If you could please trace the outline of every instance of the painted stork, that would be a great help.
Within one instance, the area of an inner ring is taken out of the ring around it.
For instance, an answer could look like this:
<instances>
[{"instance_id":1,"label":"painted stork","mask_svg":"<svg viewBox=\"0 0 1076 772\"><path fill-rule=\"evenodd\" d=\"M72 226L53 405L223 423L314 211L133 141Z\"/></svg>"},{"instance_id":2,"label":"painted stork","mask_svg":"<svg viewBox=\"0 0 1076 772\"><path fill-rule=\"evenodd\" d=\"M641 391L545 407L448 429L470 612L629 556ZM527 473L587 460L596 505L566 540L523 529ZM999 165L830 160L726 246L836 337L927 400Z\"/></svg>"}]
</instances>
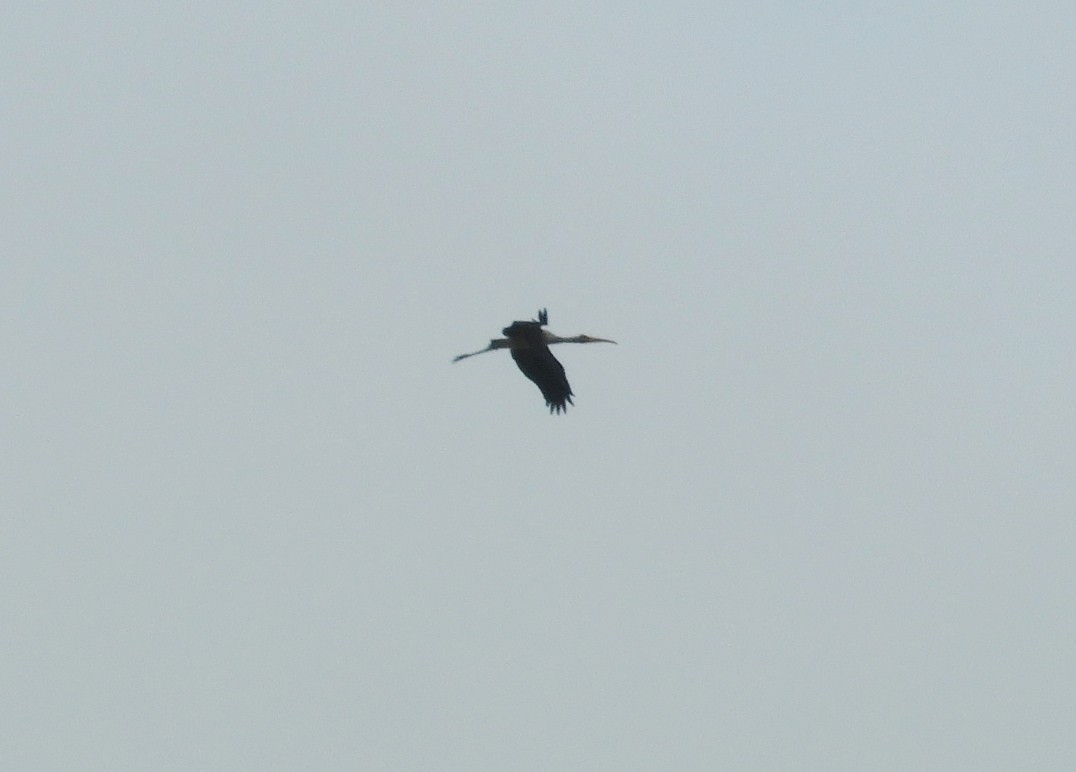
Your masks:
<instances>
[{"instance_id":1,"label":"painted stork","mask_svg":"<svg viewBox=\"0 0 1076 772\"><path fill-rule=\"evenodd\" d=\"M611 340L583 335L560 337L543 328L548 324L547 308L538 312L538 320L516 321L501 331L505 338L491 340L487 347L478 351L457 356L451 361L456 362L475 355L496 349L509 348L512 357L523 374L538 386L552 414L566 411L568 404L574 404L572 400L573 395L562 365L549 350L549 345L560 343L616 342Z\"/></svg>"}]
</instances>

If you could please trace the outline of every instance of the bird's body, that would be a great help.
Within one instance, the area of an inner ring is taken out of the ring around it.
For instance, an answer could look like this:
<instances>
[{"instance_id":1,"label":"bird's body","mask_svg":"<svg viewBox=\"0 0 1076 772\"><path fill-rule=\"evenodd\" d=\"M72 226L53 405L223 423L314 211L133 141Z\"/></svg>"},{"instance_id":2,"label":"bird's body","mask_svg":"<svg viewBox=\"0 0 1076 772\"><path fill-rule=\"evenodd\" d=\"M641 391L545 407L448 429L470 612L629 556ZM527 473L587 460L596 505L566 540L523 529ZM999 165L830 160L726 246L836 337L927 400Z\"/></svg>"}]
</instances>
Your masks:
<instances>
[{"instance_id":1,"label":"bird's body","mask_svg":"<svg viewBox=\"0 0 1076 772\"><path fill-rule=\"evenodd\" d=\"M501 331L505 338L492 340L485 349L455 357L453 362L488 351L507 347L522 373L538 386L551 413L565 412L573 394L562 365L549 350L549 345L559 343L616 342L611 340L581 335L563 338L543 329L548 321L547 311L542 308L536 321L516 321Z\"/></svg>"},{"instance_id":2,"label":"bird's body","mask_svg":"<svg viewBox=\"0 0 1076 772\"><path fill-rule=\"evenodd\" d=\"M518 321L501 331L508 339L511 356L523 374L538 386L551 412L563 412L572 401L572 392L563 367L550 351L543 330L538 322L522 322Z\"/></svg>"}]
</instances>

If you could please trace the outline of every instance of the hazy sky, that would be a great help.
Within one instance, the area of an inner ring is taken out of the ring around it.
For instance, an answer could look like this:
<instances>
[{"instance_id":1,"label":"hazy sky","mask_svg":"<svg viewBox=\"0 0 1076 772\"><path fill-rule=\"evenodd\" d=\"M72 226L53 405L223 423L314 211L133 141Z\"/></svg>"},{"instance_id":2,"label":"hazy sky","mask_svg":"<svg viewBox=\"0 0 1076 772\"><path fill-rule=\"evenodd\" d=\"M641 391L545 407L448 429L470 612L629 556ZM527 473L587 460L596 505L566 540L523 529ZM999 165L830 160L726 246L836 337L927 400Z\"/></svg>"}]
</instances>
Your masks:
<instances>
[{"instance_id":1,"label":"hazy sky","mask_svg":"<svg viewBox=\"0 0 1076 772\"><path fill-rule=\"evenodd\" d=\"M194 3L15 3L0 30L0 219L0 461L0 767L6 770L1072 770L1076 765L1076 12L1072 3L829 4L824 11L793 3ZM553 416L504 351L449 363L547 306L554 332L612 337L620 346L558 346L577 399L566 415Z\"/></svg>"}]
</instances>

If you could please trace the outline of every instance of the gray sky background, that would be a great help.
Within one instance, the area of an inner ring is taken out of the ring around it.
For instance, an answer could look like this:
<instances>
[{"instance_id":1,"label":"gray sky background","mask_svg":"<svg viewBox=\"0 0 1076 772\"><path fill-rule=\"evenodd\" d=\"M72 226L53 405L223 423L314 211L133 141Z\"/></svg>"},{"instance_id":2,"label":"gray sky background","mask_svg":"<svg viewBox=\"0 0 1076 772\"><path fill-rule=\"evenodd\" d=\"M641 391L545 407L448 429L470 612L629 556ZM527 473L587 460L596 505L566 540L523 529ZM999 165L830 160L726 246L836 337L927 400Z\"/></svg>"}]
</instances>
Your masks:
<instances>
[{"instance_id":1,"label":"gray sky background","mask_svg":"<svg viewBox=\"0 0 1076 772\"><path fill-rule=\"evenodd\" d=\"M15 770L369 769L374 770L1070 770L1076 767L1076 258L1076 7L1070 3L835 5L816 11L791 3L576 4L153 3L16 3L0 31L3 125L0 332L6 366L0 389L0 768ZM553 331L615 337L620 346L560 346L577 406L554 418L504 351L449 364L547 305Z\"/></svg>"}]
</instances>

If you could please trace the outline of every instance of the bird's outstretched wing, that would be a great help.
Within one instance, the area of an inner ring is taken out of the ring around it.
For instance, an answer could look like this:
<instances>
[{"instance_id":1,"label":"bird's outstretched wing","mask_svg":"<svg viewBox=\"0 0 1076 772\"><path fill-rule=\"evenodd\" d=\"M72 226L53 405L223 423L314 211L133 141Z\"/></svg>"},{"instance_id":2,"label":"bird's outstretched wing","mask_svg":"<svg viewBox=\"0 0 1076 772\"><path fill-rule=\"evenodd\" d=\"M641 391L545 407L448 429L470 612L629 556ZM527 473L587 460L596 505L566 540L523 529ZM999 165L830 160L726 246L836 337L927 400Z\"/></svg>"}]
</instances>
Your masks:
<instances>
[{"instance_id":1,"label":"bird's outstretched wing","mask_svg":"<svg viewBox=\"0 0 1076 772\"><path fill-rule=\"evenodd\" d=\"M568 404L572 404L572 392L563 367L545 345L516 348L511 349L512 357L523 374L539 387L552 414L566 411Z\"/></svg>"}]
</instances>

